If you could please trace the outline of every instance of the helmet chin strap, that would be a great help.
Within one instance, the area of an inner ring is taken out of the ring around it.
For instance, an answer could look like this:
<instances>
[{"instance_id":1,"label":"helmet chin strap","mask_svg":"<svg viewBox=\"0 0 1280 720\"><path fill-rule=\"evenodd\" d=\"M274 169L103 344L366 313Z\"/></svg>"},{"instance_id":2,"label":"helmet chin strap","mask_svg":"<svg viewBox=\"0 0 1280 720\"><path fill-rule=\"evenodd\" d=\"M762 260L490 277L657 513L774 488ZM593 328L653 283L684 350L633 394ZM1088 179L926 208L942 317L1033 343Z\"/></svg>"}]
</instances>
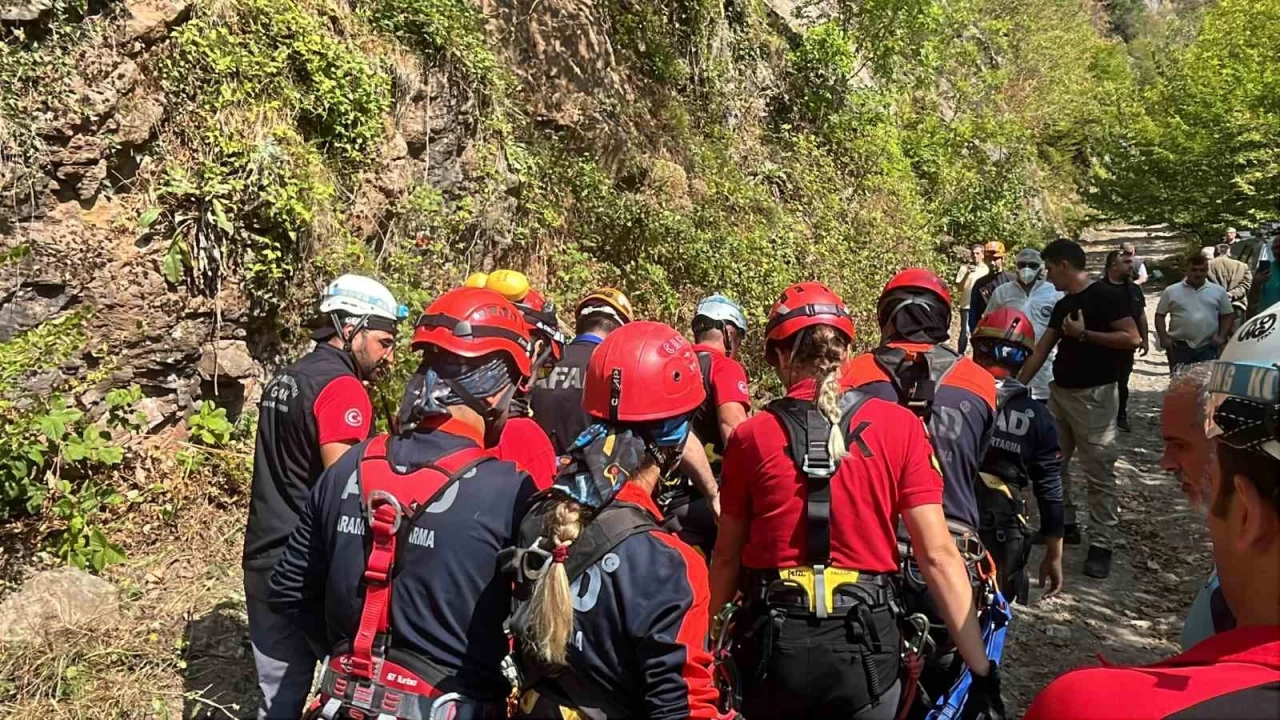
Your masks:
<instances>
[{"instance_id":1,"label":"helmet chin strap","mask_svg":"<svg viewBox=\"0 0 1280 720\"><path fill-rule=\"evenodd\" d=\"M353 355L355 361L352 344L356 336L365 329L369 320L369 315L358 316L355 322L350 324L352 329L349 334L344 332L344 328L348 325L340 319L338 313L330 313L330 318L338 337L342 340L344 351ZM357 376L363 381L369 379L357 360L354 364Z\"/></svg>"}]
</instances>

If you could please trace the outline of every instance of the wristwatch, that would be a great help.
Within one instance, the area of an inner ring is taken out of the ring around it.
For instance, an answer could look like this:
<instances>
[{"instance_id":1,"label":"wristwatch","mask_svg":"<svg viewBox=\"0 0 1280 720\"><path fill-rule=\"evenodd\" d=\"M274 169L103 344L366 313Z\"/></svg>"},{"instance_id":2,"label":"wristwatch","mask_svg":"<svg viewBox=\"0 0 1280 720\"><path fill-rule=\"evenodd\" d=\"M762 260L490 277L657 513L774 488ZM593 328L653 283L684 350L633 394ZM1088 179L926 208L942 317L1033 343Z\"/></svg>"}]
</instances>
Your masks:
<instances>
[{"instance_id":1,"label":"wristwatch","mask_svg":"<svg viewBox=\"0 0 1280 720\"><path fill-rule=\"evenodd\" d=\"M1088 329L1082 329L1081 333L1077 336L1077 340L1082 343L1087 342Z\"/></svg>"}]
</instances>

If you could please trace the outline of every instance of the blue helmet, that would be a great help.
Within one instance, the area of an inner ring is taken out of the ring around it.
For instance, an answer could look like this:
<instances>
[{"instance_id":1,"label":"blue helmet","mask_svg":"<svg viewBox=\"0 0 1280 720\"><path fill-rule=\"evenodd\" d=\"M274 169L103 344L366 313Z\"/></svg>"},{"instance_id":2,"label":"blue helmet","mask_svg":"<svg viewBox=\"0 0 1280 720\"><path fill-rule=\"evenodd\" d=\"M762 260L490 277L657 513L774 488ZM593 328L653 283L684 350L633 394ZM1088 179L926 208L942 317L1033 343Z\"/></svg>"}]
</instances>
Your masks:
<instances>
[{"instance_id":1,"label":"blue helmet","mask_svg":"<svg viewBox=\"0 0 1280 720\"><path fill-rule=\"evenodd\" d=\"M695 321L700 317L735 326L744 335L747 331L747 321L743 310L737 303L723 295L715 294L705 298L698 303L694 316Z\"/></svg>"}]
</instances>

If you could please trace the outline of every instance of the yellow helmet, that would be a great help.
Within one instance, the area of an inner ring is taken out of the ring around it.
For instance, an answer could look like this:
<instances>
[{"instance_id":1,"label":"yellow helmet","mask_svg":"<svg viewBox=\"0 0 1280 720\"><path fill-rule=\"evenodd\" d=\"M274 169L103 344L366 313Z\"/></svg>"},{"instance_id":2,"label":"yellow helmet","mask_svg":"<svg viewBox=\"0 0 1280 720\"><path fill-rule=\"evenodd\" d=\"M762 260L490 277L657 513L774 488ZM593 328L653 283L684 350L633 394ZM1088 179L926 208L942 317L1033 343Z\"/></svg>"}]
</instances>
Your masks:
<instances>
[{"instance_id":1,"label":"yellow helmet","mask_svg":"<svg viewBox=\"0 0 1280 720\"><path fill-rule=\"evenodd\" d=\"M608 313L615 316L618 321L623 324L631 322L634 318L633 309L627 297L619 290L609 287L603 287L594 290L587 294L578 304L576 308L576 314L580 316L587 312L612 311Z\"/></svg>"},{"instance_id":2,"label":"yellow helmet","mask_svg":"<svg viewBox=\"0 0 1280 720\"><path fill-rule=\"evenodd\" d=\"M531 288L527 277L521 272L508 269L500 269L490 273L477 272L472 274L462 283L466 287L485 288L499 293L512 302L520 302L525 298Z\"/></svg>"}]
</instances>

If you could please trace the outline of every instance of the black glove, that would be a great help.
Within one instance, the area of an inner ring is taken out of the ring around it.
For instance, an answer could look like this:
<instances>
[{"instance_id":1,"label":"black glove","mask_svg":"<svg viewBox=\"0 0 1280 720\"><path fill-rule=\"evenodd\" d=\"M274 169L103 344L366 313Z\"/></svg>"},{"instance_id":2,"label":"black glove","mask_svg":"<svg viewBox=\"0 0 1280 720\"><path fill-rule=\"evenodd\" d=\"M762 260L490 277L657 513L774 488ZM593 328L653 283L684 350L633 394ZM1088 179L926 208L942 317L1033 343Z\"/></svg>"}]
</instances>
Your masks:
<instances>
[{"instance_id":1,"label":"black glove","mask_svg":"<svg viewBox=\"0 0 1280 720\"><path fill-rule=\"evenodd\" d=\"M972 718L976 720L1005 720L1006 716L1000 690L1000 680L998 663L991 661L989 672L985 677L972 673L966 708L965 717Z\"/></svg>"}]
</instances>

